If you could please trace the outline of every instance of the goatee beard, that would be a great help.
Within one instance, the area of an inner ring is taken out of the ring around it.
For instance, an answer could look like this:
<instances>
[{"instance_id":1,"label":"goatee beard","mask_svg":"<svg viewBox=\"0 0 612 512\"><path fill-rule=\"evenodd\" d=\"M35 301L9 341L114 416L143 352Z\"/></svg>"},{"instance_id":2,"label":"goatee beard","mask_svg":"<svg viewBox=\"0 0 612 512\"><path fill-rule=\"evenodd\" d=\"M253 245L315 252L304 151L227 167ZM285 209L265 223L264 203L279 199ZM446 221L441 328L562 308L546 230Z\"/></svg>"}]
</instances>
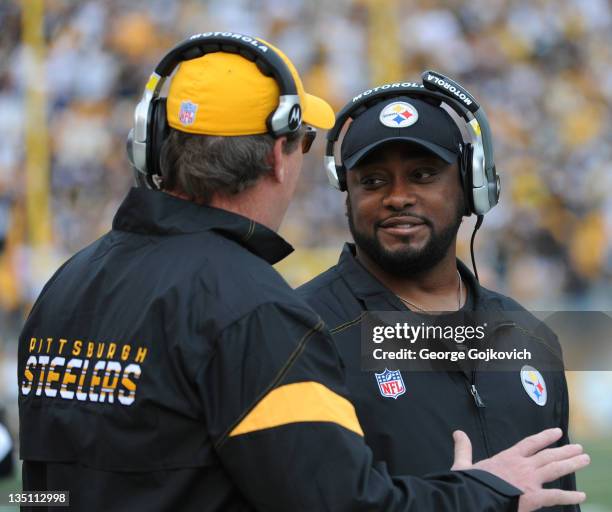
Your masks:
<instances>
[{"instance_id":1,"label":"goatee beard","mask_svg":"<svg viewBox=\"0 0 612 512\"><path fill-rule=\"evenodd\" d=\"M431 231L431 236L424 247L416 250L408 247L393 251L386 250L378 239L376 226L373 235L358 230L354 225L350 200L347 196L347 213L350 231L358 248L366 254L380 269L391 275L404 278L420 274L430 269L439 263L447 254L455 238L461 224L464 208L460 203L454 223L437 232L430 221L423 219L426 224Z\"/></svg>"}]
</instances>

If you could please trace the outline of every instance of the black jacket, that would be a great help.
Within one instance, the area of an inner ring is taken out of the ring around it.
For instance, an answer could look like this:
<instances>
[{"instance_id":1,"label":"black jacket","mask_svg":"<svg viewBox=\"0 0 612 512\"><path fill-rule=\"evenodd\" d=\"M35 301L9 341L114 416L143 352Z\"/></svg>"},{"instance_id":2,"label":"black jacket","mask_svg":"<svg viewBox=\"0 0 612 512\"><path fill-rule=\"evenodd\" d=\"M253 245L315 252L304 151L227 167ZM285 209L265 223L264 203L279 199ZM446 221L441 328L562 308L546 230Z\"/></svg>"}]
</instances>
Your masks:
<instances>
[{"instance_id":1,"label":"black jacket","mask_svg":"<svg viewBox=\"0 0 612 512\"><path fill-rule=\"evenodd\" d=\"M365 435L366 442L372 449L375 460L385 460L391 474L408 474L420 476L447 468L452 464L453 454L452 432L457 429L465 431L472 440L474 461L489 457L511 446L523 438L547 428L561 427L565 435L559 444L567 443L568 411L567 385L562 371L542 371L546 384L548 396L545 406L539 406L528 395L523 387L519 373L508 371L463 371L458 365L455 371L433 372L401 372L406 391L395 399L382 396L374 372L361 370L361 323L364 311L407 311L402 302L363 267L354 257L354 246L347 243L340 257L338 264L299 288L299 292L323 319L330 331L346 367L346 383ZM516 301L480 286L470 271L458 260L459 271L471 294L470 301L474 310L495 313L524 311L523 319L533 318ZM517 329L504 329L503 336L508 336L507 345L517 346L523 342L528 346L525 333ZM575 479L573 475L550 485L575 490ZM551 332L546 332L548 346L559 352L558 343Z\"/></svg>"},{"instance_id":2,"label":"black jacket","mask_svg":"<svg viewBox=\"0 0 612 512\"><path fill-rule=\"evenodd\" d=\"M24 490L69 490L72 510L325 511L487 511L516 510L518 490L485 472L444 472L436 479L392 478L382 463L375 465L345 388L337 353L321 320L270 265L290 253L291 247L272 231L248 219L225 211L201 206L157 192L133 188L121 206L113 222L113 230L71 258L45 286L24 327L19 346L20 436Z\"/></svg>"}]
</instances>

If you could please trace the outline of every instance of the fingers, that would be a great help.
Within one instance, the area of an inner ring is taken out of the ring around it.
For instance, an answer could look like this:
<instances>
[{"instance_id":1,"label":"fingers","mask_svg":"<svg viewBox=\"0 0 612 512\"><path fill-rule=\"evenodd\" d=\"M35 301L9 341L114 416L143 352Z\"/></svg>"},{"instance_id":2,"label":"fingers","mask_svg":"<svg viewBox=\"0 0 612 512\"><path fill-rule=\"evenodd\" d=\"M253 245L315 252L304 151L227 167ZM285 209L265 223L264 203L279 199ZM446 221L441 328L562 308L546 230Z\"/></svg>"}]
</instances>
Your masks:
<instances>
[{"instance_id":1,"label":"fingers","mask_svg":"<svg viewBox=\"0 0 612 512\"><path fill-rule=\"evenodd\" d=\"M578 444L569 444L561 447L546 449L541 451L532 456L537 467L544 466L553 462L567 459L579 455L583 453L583 447Z\"/></svg>"},{"instance_id":2,"label":"fingers","mask_svg":"<svg viewBox=\"0 0 612 512\"><path fill-rule=\"evenodd\" d=\"M555 461L537 470L540 478L542 482L550 482L568 474L573 473L585 467L590 464L590 457L586 454L581 454L568 459Z\"/></svg>"},{"instance_id":3,"label":"fingers","mask_svg":"<svg viewBox=\"0 0 612 512\"><path fill-rule=\"evenodd\" d=\"M507 451L512 451L516 450L520 455L526 456L530 456L547 447L561 438L562 434L562 430L558 428L543 430L539 433L525 438L517 443Z\"/></svg>"},{"instance_id":4,"label":"fingers","mask_svg":"<svg viewBox=\"0 0 612 512\"><path fill-rule=\"evenodd\" d=\"M577 491L568 491L557 489L543 489L538 491L537 492L534 501L538 503L537 508L554 506L557 505L572 505L579 504L585 501L587 495L583 492Z\"/></svg>"},{"instance_id":5,"label":"fingers","mask_svg":"<svg viewBox=\"0 0 612 512\"><path fill-rule=\"evenodd\" d=\"M470 439L463 431L458 430L453 432L454 448L454 462L451 470L457 470L468 469L472 467L472 447Z\"/></svg>"}]
</instances>

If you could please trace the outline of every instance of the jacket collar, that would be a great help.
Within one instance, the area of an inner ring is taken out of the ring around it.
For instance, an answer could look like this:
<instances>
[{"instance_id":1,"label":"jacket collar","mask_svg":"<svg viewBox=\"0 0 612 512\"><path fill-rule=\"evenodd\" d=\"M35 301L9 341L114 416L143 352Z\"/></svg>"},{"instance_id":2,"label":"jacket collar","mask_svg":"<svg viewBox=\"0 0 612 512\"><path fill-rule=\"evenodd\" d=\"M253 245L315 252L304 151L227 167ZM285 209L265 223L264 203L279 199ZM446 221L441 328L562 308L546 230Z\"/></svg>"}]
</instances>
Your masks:
<instances>
[{"instance_id":1,"label":"jacket collar","mask_svg":"<svg viewBox=\"0 0 612 512\"><path fill-rule=\"evenodd\" d=\"M338 269L355 296L363 302L367 310L372 311L396 310L404 311L406 308L393 292L386 287L358 262L355 256L355 245L351 243L346 243L340 256L338 264ZM476 310L486 309L484 293L486 290L482 288L470 270L457 258L457 267L462 278L473 298L474 304Z\"/></svg>"},{"instance_id":2,"label":"jacket collar","mask_svg":"<svg viewBox=\"0 0 612 512\"><path fill-rule=\"evenodd\" d=\"M267 262L273 264L283 259L293 251L293 247L272 230L248 218L226 210L201 205L160 192L141 188L132 188L120 206L113 220L113 229L152 235L172 235L189 234L213 231L238 243Z\"/></svg>"}]
</instances>

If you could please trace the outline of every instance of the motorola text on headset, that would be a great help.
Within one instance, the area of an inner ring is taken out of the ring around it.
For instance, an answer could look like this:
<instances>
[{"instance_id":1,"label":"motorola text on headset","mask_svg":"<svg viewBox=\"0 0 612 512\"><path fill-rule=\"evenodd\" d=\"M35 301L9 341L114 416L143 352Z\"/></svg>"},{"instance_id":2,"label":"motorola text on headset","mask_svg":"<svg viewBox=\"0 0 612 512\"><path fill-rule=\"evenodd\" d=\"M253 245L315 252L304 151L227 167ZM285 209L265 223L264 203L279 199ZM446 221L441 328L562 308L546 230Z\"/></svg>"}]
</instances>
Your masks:
<instances>
[{"instance_id":1,"label":"motorola text on headset","mask_svg":"<svg viewBox=\"0 0 612 512\"><path fill-rule=\"evenodd\" d=\"M464 120L469 137L459 149L459 167L462 183L467 201L467 214L475 213L478 218L472 235L470 247L475 277L478 278L473 249L475 235L482 223L484 215L498 203L500 191L500 179L497 174L495 165L491 130L485 113L476 100L466 89L455 81L437 72L425 71L421 76L422 84L410 82L385 84L365 91L356 96L338 113L334 127L328 132L324 164L330 184L341 191L346 191L346 169L343 163L337 164L335 156L336 145L343 128L349 119L354 119L373 105L390 97L402 96L430 98L450 108ZM464 130L458 127L463 135Z\"/></svg>"},{"instance_id":2,"label":"motorola text on headset","mask_svg":"<svg viewBox=\"0 0 612 512\"><path fill-rule=\"evenodd\" d=\"M296 84L288 66L276 51L267 44L256 38L234 32L207 32L193 35L176 46L164 56L148 79L143 95L135 110L134 117L134 126L130 131L127 141L128 158L135 170L136 184L153 189L160 189L162 181L162 172L160 168L160 151L163 143L169 132L166 114L166 98L160 96L164 84L181 62L201 57L207 54L218 52L235 53L255 63L262 74L274 78L280 88L279 105L268 117L266 124L269 134L278 137L297 131L301 124L301 106Z\"/></svg>"}]
</instances>

